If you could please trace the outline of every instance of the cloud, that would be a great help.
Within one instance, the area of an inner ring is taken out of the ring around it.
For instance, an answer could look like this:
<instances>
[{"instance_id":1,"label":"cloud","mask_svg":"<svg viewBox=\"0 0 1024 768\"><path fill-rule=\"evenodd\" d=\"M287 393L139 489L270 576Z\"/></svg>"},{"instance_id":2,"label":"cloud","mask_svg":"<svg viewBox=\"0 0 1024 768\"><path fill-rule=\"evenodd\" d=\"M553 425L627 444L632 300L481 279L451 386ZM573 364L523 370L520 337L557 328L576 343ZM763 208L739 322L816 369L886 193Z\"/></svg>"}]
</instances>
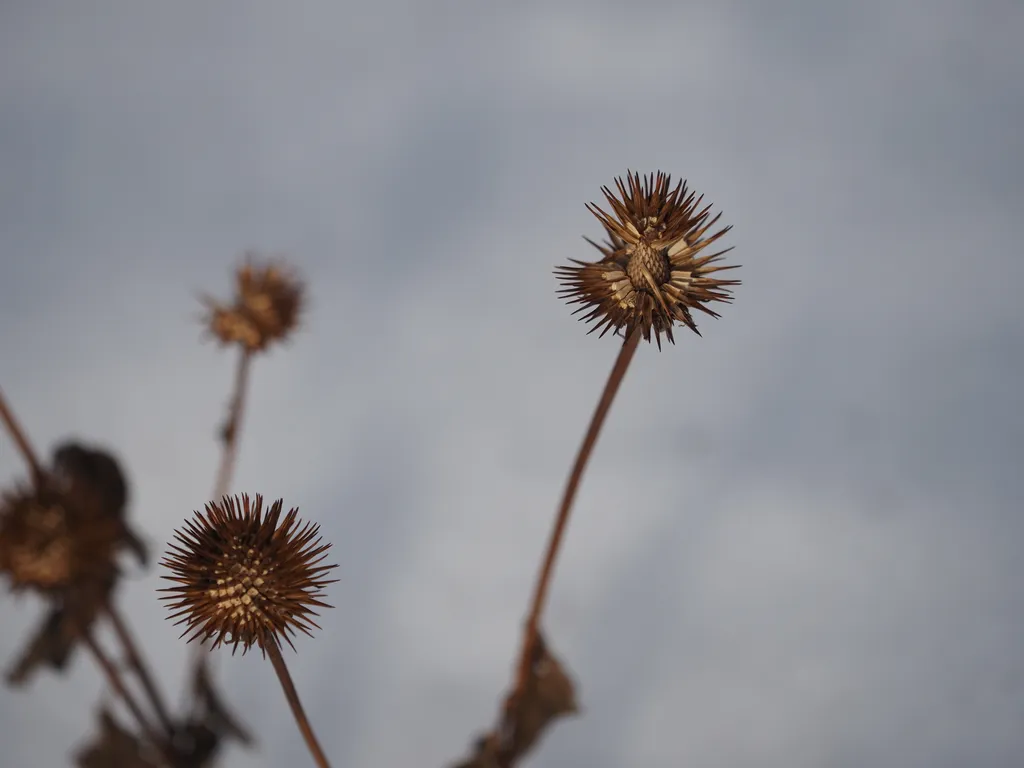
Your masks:
<instances>
[{"instance_id":1,"label":"cloud","mask_svg":"<svg viewBox=\"0 0 1024 768\"><path fill-rule=\"evenodd\" d=\"M572 765L1005 765L1020 757L1020 570L1014 557L1021 443L1019 252L1021 86L1013 79L1024 20L1015 5L905 2L826 5L800 2L663 5L531 4L486 11L454 3L329 6L97 7L88 15L55 6L3 10L0 31L1 228L5 235L0 382L41 450L70 433L114 445L134 477L134 514L158 546L210 490L233 360L199 341L197 292L226 293L232 260L247 246L289 253L311 282L308 329L256 365L236 485L283 498L323 524L341 567L319 638L301 643L291 666L330 755L342 765L453 761L492 720L514 658L523 610L564 475L614 356L615 341L591 338L553 297L553 266L590 253L578 236L600 234L583 205L628 167L681 174L724 211L744 280L734 306L668 351L641 348L585 480L546 620L552 641L580 681L584 715L553 730L536 761ZM0 698L12 765L59 764L89 723L79 710L101 687L82 658L73 676ZM275 765L301 757L303 747L266 666L252 657L219 662L220 678L262 739L260 756L231 752L223 765ZM125 608L173 693L186 654L153 597L153 573L125 586ZM25 604L0 633L0 652L11 655L34 614ZM10 445L0 440L0 475L10 479L23 470Z\"/></svg>"}]
</instances>

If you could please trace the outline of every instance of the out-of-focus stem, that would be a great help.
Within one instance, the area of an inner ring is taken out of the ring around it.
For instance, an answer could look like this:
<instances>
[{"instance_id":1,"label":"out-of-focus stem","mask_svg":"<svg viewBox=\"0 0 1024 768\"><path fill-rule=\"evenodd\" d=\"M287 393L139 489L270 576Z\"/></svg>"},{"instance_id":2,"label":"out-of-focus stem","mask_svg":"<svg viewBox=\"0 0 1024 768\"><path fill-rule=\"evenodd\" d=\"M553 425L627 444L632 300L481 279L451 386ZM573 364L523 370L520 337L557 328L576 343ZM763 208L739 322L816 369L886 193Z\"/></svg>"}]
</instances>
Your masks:
<instances>
[{"instance_id":1,"label":"out-of-focus stem","mask_svg":"<svg viewBox=\"0 0 1024 768\"><path fill-rule=\"evenodd\" d=\"M167 748L167 742L161 739L124 683L117 668L96 641L88 627L80 625L79 630L82 641L90 651L107 679L111 687L122 699L137 722L145 738L155 747L165 752Z\"/></svg>"},{"instance_id":2,"label":"out-of-focus stem","mask_svg":"<svg viewBox=\"0 0 1024 768\"><path fill-rule=\"evenodd\" d=\"M0 392L0 417L26 462L29 466L33 482L37 488L42 484L44 475L42 468L31 445L16 419L5 398L1 389Z\"/></svg>"},{"instance_id":3,"label":"out-of-focus stem","mask_svg":"<svg viewBox=\"0 0 1024 768\"><path fill-rule=\"evenodd\" d=\"M219 502L224 495L228 493L237 457L238 445L245 405L245 400L252 357L252 353L247 349L243 349L240 354L235 376L233 392L229 407L228 416L223 429L223 449L220 464L216 478L212 500Z\"/></svg>"},{"instance_id":4,"label":"out-of-focus stem","mask_svg":"<svg viewBox=\"0 0 1024 768\"><path fill-rule=\"evenodd\" d=\"M105 607L106 612L125 652L129 666L135 673L142 685L158 718L168 737L173 735L173 724L162 696L142 656L139 652L128 627L114 606L108 603Z\"/></svg>"}]
</instances>

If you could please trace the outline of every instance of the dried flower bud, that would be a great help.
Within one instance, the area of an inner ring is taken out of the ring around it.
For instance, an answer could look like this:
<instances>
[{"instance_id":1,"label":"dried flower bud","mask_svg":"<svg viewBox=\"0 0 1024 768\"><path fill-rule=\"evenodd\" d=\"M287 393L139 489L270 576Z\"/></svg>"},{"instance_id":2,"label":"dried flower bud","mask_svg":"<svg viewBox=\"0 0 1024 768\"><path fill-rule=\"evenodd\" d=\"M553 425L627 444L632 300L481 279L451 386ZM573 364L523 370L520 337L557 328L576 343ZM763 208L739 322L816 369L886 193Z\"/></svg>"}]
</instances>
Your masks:
<instances>
[{"instance_id":1,"label":"dried flower bud","mask_svg":"<svg viewBox=\"0 0 1024 768\"><path fill-rule=\"evenodd\" d=\"M268 643L283 639L294 647L289 636L297 629L310 635L313 628L319 628L310 617L318 615L313 609L332 607L320 601L325 586L334 581L321 578L335 565L320 566L331 544L320 544L319 525L297 521L297 509L292 509L281 519L283 500L277 500L263 515L263 498L256 494L254 503L246 494L239 499L225 496L220 503L211 502L174 535L178 542L170 545L162 564L173 573L163 577L178 584L163 590L177 624L188 624L183 636L190 633L189 642L197 638L212 639L212 648L231 642L233 652L241 645L244 653L255 644L265 650Z\"/></svg>"},{"instance_id":2,"label":"dried flower bud","mask_svg":"<svg viewBox=\"0 0 1024 768\"><path fill-rule=\"evenodd\" d=\"M249 254L244 265L236 271L236 295L233 304L226 305L207 297L203 299L209 310L205 321L213 335L225 344L239 344L250 352L265 350L272 342L285 339L297 325L302 304L303 286L290 269L280 263L257 264L253 255Z\"/></svg>"},{"instance_id":3,"label":"dried flower bud","mask_svg":"<svg viewBox=\"0 0 1024 768\"><path fill-rule=\"evenodd\" d=\"M0 507L0 571L9 577L13 589L32 588L48 591L59 591L71 586L108 581L116 570L115 555L121 532L119 522L114 518L97 517L47 482L39 489L20 488L4 495Z\"/></svg>"},{"instance_id":4,"label":"dried flower bud","mask_svg":"<svg viewBox=\"0 0 1024 768\"><path fill-rule=\"evenodd\" d=\"M604 227L610 240L603 246L590 241L603 255L596 264L572 260L576 266L562 266L555 271L564 286L559 296L582 305L574 314L590 310L582 319L596 323L590 332L602 329L601 336L613 329L628 334L638 327L648 342L653 330L660 349L662 332L674 344L672 326L678 321L700 335L690 311L696 309L717 318L717 313L705 306L709 301L731 302L729 286L740 284L738 280L721 280L710 275L734 267L715 264L729 249L706 255L700 253L730 230L730 226L708 235L721 214L709 219L711 205L699 208L703 199L688 191L684 181L671 188L669 175L659 172L642 178L636 173L616 180L618 197L607 187L601 188L615 215L609 214L593 204L587 206Z\"/></svg>"}]
</instances>

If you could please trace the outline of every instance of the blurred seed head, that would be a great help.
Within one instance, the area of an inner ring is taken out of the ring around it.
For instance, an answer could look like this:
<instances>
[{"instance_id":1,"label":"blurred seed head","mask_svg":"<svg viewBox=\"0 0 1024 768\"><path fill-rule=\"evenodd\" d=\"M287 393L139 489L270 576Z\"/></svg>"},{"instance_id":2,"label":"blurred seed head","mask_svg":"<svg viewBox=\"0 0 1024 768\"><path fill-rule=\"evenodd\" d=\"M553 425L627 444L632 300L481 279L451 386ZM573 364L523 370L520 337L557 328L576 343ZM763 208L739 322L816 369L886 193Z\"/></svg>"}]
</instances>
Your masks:
<instances>
[{"instance_id":1,"label":"blurred seed head","mask_svg":"<svg viewBox=\"0 0 1024 768\"><path fill-rule=\"evenodd\" d=\"M121 545L130 548L143 566L148 560L148 548L138 535L129 527L127 520L127 507L129 496L128 482L117 459L108 452L73 441L68 441L57 446L53 453L53 462L52 482L91 518L109 518L115 520L120 530L119 539Z\"/></svg>"},{"instance_id":2,"label":"blurred seed head","mask_svg":"<svg viewBox=\"0 0 1024 768\"><path fill-rule=\"evenodd\" d=\"M240 496L206 504L205 514L198 512L175 535L176 542L170 544L162 564L172 572L163 578L176 582L176 586L162 590L176 624L187 624L183 637L191 632L190 641L200 638L212 640L211 649L230 642L233 654L241 645L243 654L256 644L264 651L268 643L283 639L294 647L290 637L297 629L310 636L317 625L311 617L319 615L312 609L332 607L320 600L326 585L334 582L323 578L335 565L321 565L331 544L321 544L318 525L297 520L297 508L282 516L283 500L275 501L264 514L262 496Z\"/></svg>"},{"instance_id":3,"label":"blurred seed head","mask_svg":"<svg viewBox=\"0 0 1024 768\"><path fill-rule=\"evenodd\" d=\"M120 526L117 520L91 514L70 496L62 492L48 478L41 488L18 487L4 495L0 501L0 572L6 574L14 591L30 588L46 591L58 591L91 583L107 583L116 571L115 555L120 536Z\"/></svg>"},{"instance_id":4,"label":"blurred seed head","mask_svg":"<svg viewBox=\"0 0 1024 768\"><path fill-rule=\"evenodd\" d=\"M208 297L202 299L208 310L204 322L211 333L224 344L238 344L250 352L265 351L272 342L284 340L297 327L302 306L304 288L292 269L279 260L260 262L255 254L246 255L245 263L235 271L236 291L233 303L225 304Z\"/></svg>"},{"instance_id":5,"label":"blurred seed head","mask_svg":"<svg viewBox=\"0 0 1024 768\"><path fill-rule=\"evenodd\" d=\"M711 302L731 302L731 286L739 284L739 280L724 280L712 275L737 267L718 264L727 249L704 255L703 250L720 239L731 227L711 231L722 214L710 215L711 205L701 207L704 198L688 190L685 180L672 187L670 176L660 172L641 178L636 172L615 180L617 195L607 187L601 188L611 209L609 214L593 203L587 206L604 227L609 241L600 245L589 240L603 255L595 264L573 260L573 265L555 269L563 287L558 294L573 304L582 304L574 313L587 312L582 319L595 324L590 332L601 329L601 337L611 329L628 336L637 327L648 342L652 331L660 349L662 332L674 344L673 325L679 322L699 334L691 310L699 310L715 318L719 315L706 305Z\"/></svg>"},{"instance_id":6,"label":"blurred seed head","mask_svg":"<svg viewBox=\"0 0 1024 768\"><path fill-rule=\"evenodd\" d=\"M79 497L85 502L97 508L97 513L114 517L124 516L129 494L127 481L117 461L110 453L69 440L54 448L52 461L55 479L67 488L68 493Z\"/></svg>"}]
</instances>

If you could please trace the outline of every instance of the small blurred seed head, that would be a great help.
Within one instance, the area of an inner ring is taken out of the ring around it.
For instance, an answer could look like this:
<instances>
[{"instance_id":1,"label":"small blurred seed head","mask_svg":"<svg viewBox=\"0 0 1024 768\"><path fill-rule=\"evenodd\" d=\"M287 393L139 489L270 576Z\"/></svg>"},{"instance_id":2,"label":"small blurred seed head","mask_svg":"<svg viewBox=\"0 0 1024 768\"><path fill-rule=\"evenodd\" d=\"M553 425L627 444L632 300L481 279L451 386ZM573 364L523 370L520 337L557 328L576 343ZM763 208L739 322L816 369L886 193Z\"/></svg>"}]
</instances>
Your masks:
<instances>
[{"instance_id":1,"label":"small blurred seed head","mask_svg":"<svg viewBox=\"0 0 1024 768\"><path fill-rule=\"evenodd\" d=\"M573 313L589 311L582 319L595 323L590 332L601 329L601 337L610 330L623 331L626 336L639 327L645 340L650 341L652 329L660 349L662 332L674 344L672 328L677 321L699 334L692 315L694 308L716 318L718 314L706 306L710 301L730 302L731 286L739 284L739 280L722 280L712 274L737 267L716 264L730 248L703 256L702 251L723 236L731 227L708 234L722 214L710 218L710 205L700 208L703 198L688 190L685 180L671 188L669 175L660 172L642 178L634 173L615 180L618 196L607 187L601 188L612 210L612 215L593 204L587 206L605 228L609 241L602 245L589 241L603 254L599 262L591 263L572 260L574 265L559 267L555 272L563 285L560 296L582 306Z\"/></svg>"},{"instance_id":2,"label":"small blurred seed head","mask_svg":"<svg viewBox=\"0 0 1024 768\"><path fill-rule=\"evenodd\" d=\"M4 495L0 504L0 571L6 574L14 590L30 588L46 591L58 591L69 587L109 580L116 571L115 552L119 541L120 527L117 520L89 515L74 499L47 482L39 489L20 487Z\"/></svg>"},{"instance_id":3,"label":"small blurred seed head","mask_svg":"<svg viewBox=\"0 0 1024 768\"><path fill-rule=\"evenodd\" d=\"M273 342L283 340L297 327L303 300L303 286L290 268L280 261L258 263L256 255L249 253L245 262L236 272L236 295L232 304L223 304L209 297L203 299L208 311L204 321L211 333L224 344L238 344L250 352L264 351Z\"/></svg>"},{"instance_id":4,"label":"small blurred seed head","mask_svg":"<svg viewBox=\"0 0 1024 768\"><path fill-rule=\"evenodd\" d=\"M178 585L162 590L176 624L187 624L183 637L190 633L189 642L198 638L212 639L212 649L230 642L233 654L241 645L243 654L256 644L264 651L268 643L283 639L295 648L289 636L297 629L310 636L317 625L310 617L318 615L313 609L331 607L320 600L326 585L335 581L322 578L334 565L321 565L331 544L321 544L318 525L299 522L295 508L282 517L283 500L275 501L264 514L262 496L240 496L206 504L205 514L197 512L175 536L162 563L172 574L164 577Z\"/></svg>"}]
</instances>

